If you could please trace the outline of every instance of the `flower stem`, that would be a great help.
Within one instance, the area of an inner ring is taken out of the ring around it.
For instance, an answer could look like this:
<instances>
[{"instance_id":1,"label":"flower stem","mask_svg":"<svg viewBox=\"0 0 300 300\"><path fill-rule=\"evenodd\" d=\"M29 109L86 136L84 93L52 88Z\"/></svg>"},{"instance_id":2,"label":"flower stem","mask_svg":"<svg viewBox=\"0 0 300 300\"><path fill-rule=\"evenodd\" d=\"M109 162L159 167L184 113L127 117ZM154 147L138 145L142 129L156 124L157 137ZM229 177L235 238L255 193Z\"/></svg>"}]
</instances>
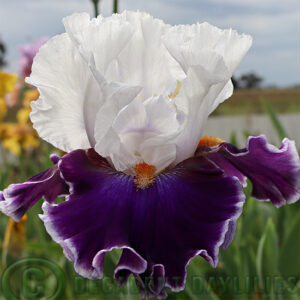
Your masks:
<instances>
[{"instance_id":1,"label":"flower stem","mask_svg":"<svg viewBox=\"0 0 300 300\"><path fill-rule=\"evenodd\" d=\"M118 0L113 0L114 2L113 9L113 13L118 13Z\"/></svg>"},{"instance_id":2,"label":"flower stem","mask_svg":"<svg viewBox=\"0 0 300 300\"><path fill-rule=\"evenodd\" d=\"M96 18L99 14L99 4L100 0L91 0L93 4L94 8L94 14Z\"/></svg>"}]
</instances>

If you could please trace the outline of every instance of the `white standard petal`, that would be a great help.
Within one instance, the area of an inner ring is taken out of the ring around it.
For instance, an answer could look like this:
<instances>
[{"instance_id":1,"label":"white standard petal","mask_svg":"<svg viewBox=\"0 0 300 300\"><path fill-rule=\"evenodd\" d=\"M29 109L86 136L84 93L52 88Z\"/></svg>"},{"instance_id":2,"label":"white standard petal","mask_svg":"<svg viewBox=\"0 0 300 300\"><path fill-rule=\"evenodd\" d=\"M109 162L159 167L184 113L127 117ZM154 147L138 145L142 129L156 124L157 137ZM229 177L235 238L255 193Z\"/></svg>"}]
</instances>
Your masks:
<instances>
[{"instance_id":1,"label":"white standard petal","mask_svg":"<svg viewBox=\"0 0 300 300\"><path fill-rule=\"evenodd\" d=\"M206 23L199 23L191 25L180 25L170 28L163 37L164 43L171 54L181 65L186 73L190 63L186 60L188 55L193 55L197 62L198 63L205 63L198 54L200 52L205 49L213 51L222 56L227 67L231 75L244 56L252 45L252 40L251 36L243 34L239 34L235 31L231 29L223 30L216 27L205 22Z\"/></svg>"},{"instance_id":2,"label":"white standard petal","mask_svg":"<svg viewBox=\"0 0 300 300\"><path fill-rule=\"evenodd\" d=\"M185 77L184 73L179 65L169 53L162 42L161 37L171 25L165 25L163 21L154 18L146 13L125 11L121 14L116 14L106 18L100 17L90 20L89 16L85 13L73 15L64 19L64 24L67 32L87 62L93 55L95 62L95 71L103 76L108 80L113 80L131 85L139 86L143 87L140 95L144 100L156 93L158 95L168 93L176 81Z\"/></svg>"},{"instance_id":3,"label":"white standard petal","mask_svg":"<svg viewBox=\"0 0 300 300\"><path fill-rule=\"evenodd\" d=\"M147 125L145 126L158 134L150 136L141 143L140 150L144 162L150 165L154 165L156 167L156 171L159 172L163 170L173 163L176 158L176 146L174 142L175 138L180 134L183 128L178 119L178 115L176 107L172 104L170 100L163 97L152 97L144 103L146 107L147 119Z\"/></svg>"},{"instance_id":4,"label":"white standard petal","mask_svg":"<svg viewBox=\"0 0 300 300\"><path fill-rule=\"evenodd\" d=\"M128 169L129 164L131 166L135 163L135 158L133 154L129 153L122 143L121 144L120 138L112 127L114 121L119 112L126 106L135 99L141 88L123 85L110 94L106 101L97 114L95 125L95 138L96 142L95 149L98 153L104 157L109 157L116 169L122 171Z\"/></svg>"},{"instance_id":5,"label":"white standard petal","mask_svg":"<svg viewBox=\"0 0 300 300\"><path fill-rule=\"evenodd\" d=\"M232 30L222 30L207 23L201 24L174 26L167 31L163 38L164 43L169 52L178 62L187 75L186 79L182 83L182 88L175 102L179 110L182 110L185 120L185 127L183 131L176 141L177 149L177 156L175 164L193 155L202 134L208 115L222 102L232 95L233 87L230 79L234 70L248 50L252 42L251 36L241 35Z\"/></svg>"},{"instance_id":6,"label":"white standard petal","mask_svg":"<svg viewBox=\"0 0 300 300\"><path fill-rule=\"evenodd\" d=\"M229 79L229 72L221 56L212 51L203 51L202 53L206 60L210 62L208 68L204 68L202 65L190 66L187 74L187 78L183 81L181 89L178 96L175 99L175 103L179 111L181 111L184 117L184 128L180 135L176 139L177 152L176 157L175 164L194 155L197 146L200 139L209 114L214 106L216 105L216 100L226 85ZM224 92L224 96L228 96L228 92Z\"/></svg>"},{"instance_id":7,"label":"white standard petal","mask_svg":"<svg viewBox=\"0 0 300 300\"><path fill-rule=\"evenodd\" d=\"M200 66L210 72L214 68L214 64L213 60L221 58L227 70L227 80L210 90L205 102L211 108L207 109L210 113L221 103L231 96L233 91L233 87L230 79L235 69L250 47L252 43L252 38L244 34L240 35L235 31L231 29L227 30L220 29L207 23L200 23L191 25L182 25L171 27L163 37L163 41L170 53L179 63L187 74L190 67L195 66ZM215 68L216 73L212 74L215 78L219 76L219 70Z\"/></svg>"},{"instance_id":8,"label":"white standard petal","mask_svg":"<svg viewBox=\"0 0 300 300\"><path fill-rule=\"evenodd\" d=\"M234 88L233 84L231 80L231 78L226 84L219 94L218 95L216 99L214 95L213 98L215 99L211 101L211 105L210 109L209 114L213 112L218 106L220 104L232 96Z\"/></svg>"},{"instance_id":9,"label":"white standard petal","mask_svg":"<svg viewBox=\"0 0 300 300\"><path fill-rule=\"evenodd\" d=\"M168 141L169 137L179 130L180 125L177 119L177 113L175 107L171 104L169 100L162 97L154 97L143 102L137 98L132 101L117 113L111 126L104 131L101 125L104 123L99 121L99 128L96 128L96 150L99 154L110 158L116 168L120 171L132 171L137 164L144 163L155 166L158 173L172 163L176 157L176 148L175 144ZM114 116L115 113L113 101L107 101L105 110L100 110L97 117L101 120L107 115ZM110 143L105 142L109 139Z\"/></svg>"},{"instance_id":10,"label":"white standard petal","mask_svg":"<svg viewBox=\"0 0 300 300\"><path fill-rule=\"evenodd\" d=\"M176 81L184 78L184 73L177 62L171 56L162 42L162 37L171 25L166 25L162 20L156 19L146 13L126 11L119 16L130 23L135 29L134 33L128 44L120 53L117 60L118 66L118 77L120 81L142 86L143 90L141 96L144 100L155 94L159 95L166 94Z\"/></svg>"},{"instance_id":11,"label":"white standard petal","mask_svg":"<svg viewBox=\"0 0 300 300\"><path fill-rule=\"evenodd\" d=\"M62 150L69 151L94 147L99 154L107 158L120 171L131 172L140 162L155 166L156 173L193 155L203 131L208 115L233 92L231 77L234 70L251 45L252 40L249 36L237 34L234 30L222 30L206 23L192 25L171 27L145 13L126 11L107 18L100 17L91 19L88 14L75 14L63 20L67 32L48 41L40 50L34 61L31 75L27 82L37 87L40 93L40 99L32 103L31 119L40 136Z\"/></svg>"},{"instance_id":12,"label":"white standard petal","mask_svg":"<svg viewBox=\"0 0 300 300\"><path fill-rule=\"evenodd\" d=\"M129 41L133 34L134 30L133 26L119 17L119 15L114 15L107 18L100 16L91 20L87 13L82 13L78 14L74 14L63 19L63 21L66 31L87 62L89 61L91 55L94 57L97 70L102 74L105 75L110 65ZM118 78L107 78L110 80Z\"/></svg>"},{"instance_id":13,"label":"white standard petal","mask_svg":"<svg viewBox=\"0 0 300 300\"><path fill-rule=\"evenodd\" d=\"M103 101L102 92L98 84L95 80L86 63L82 58L73 45L67 34L62 34L51 39L42 47L36 56L33 63L31 76L25 80L26 82L37 87L40 93L40 99L31 103L32 109L31 118L34 127L41 137L63 151L69 152L75 149L85 149L92 146L88 137L94 134L88 130L93 130L96 112Z\"/></svg>"}]
</instances>

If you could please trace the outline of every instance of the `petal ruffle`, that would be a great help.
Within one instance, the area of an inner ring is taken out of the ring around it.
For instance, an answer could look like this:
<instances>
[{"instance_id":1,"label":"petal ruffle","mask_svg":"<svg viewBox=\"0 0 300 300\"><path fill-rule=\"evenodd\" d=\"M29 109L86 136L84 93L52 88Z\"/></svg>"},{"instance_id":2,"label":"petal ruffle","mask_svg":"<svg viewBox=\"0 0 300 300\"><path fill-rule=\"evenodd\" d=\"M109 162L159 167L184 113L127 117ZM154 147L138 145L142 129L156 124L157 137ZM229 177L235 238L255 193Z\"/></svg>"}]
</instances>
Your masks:
<instances>
[{"instance_id":1,"label":"petal ruffle","mask_svg":"<svg viewBox=\"0 0 300 300\"><path fill-rule=\"evenodd\" d=\"M166 47L175 60L180 64L187 77L183 80L181 89L175 100L177 108L184 113L186 121L185 127L183 131L176 140L177 150L176 164L192 156L196 149L204 128L208 115L222 102L232 95L233 87L230 79L235 69L250 47L252 43L252 37L243 34L241 35L235 31L231 30L222 30L207 23L198 23L191 25L180 25L171 27L163 37L163 41Z\"/></svg>"},{"instance_id":2,"label":"petal ruffle","mask_svg":"<svg viewBox=\"0 0 300 300\"><path fill-rule=\"evenodd\" d=\"M196 149L208 117L215 103L216 98L222 101L227 93L224 89L230 87L229 81L231 76L225 64L222 56L211 50L204 50L197 53L205 62L209 62L208 68L204 68L201 64L191 66L188 70L186 79L182 82L182 86L177 97L175 99L176 108L184 115L184 130L176 137L175 142L177 149L175 164L176 164L192 156ZM219 99L220 92L222 94Z\"/></svg>"},{"instance_id":3,"label":"petal ruffle","mask_svg":"<svg viewBox=\"0 0 300 300\"><path fill-rule=\"evenodd\" d=\"M179 25L171 27L164 36L164 42L168 50L171 54L180 64L186 73L190 66L190 62L198 64L200 61L204 68L209 66L209 62L204 60L201 56L196 55L204 49L212 50L221 55L224 59L225 63L231 74L238 65L252 44L252 38L249 36L244 34L240 35L236 31L231 29L223 30L205 22L189 25Z\"/></svg>"},{"instance_id":4,"label":"petal ruffle","mask_svg":"<svg viewBox=\"0 0 300 300\"><path fill-rule=\"evenodd\" d=\"M110 65L116 58L132 37L134 29L131 24L121 19L117 13L112 16L104 19L100 14L98 17L91 20L88 13L76 13L63 19L63 23L67 33L86 61L89 62L90 56L94 56L96 67L101 74L105 75ZM113 78L109 78L111 81Z\"/></svg>"},{"instance_id":5,"label":"petal ruffle","mask_svg":"<svg viewBox=\"0 0 300 300\"><path fill-rule=\"evenodd\" d=\"M93 135L96 113L105 100L103 93L103 89L94 78L88 66L79 53L66 33L51 38L48 42L41 47L33 62L31 75L26 80L26 82L37 87L40 94L39 100L31 102L32 112L30 116L33 126L37 131L39 136L56 147L66 152L78 149L87 149L94 146Z\"/></svg>"},{"instance_id":6,"label":"petal ruffle","mask_svg":"<svg viewBox=\"0 0 300 300\"><path fill-rule=\"evenodd\" d=\"M28 209L30 209L42 196L48 203L53 203L58 196L68 194L68 186L60 176L60 174L57 163L60 158L52 154L51 159L55 164L54 166L35 176L23 183L10 185L2 192L0 192L0 211L12 218L16 222L20 221Z\"/></svg>"},{"instance_id":7,"label":"petal ruffle","mask_svg":"<svg viewBox=\"0 0 300 300\"><path fill-rule=\"evenodd\" d=\"M94 55L96 71L104 76L108 81L115 80L131 85L144 86L141 95L143 99L146 99L154 94L164 94L169 93L176 80L182 78L184 74L179 65L171 56L166 49L161 41L161 37L170 26L163 23L163 21L156 19L146 13L138 12L124 11L123 13L113 15L107 18L100 16L91 20L88 14L84 13L76 14L63 19L66 30L68 34L86 61L89 61L90 55Z\"/></svg>"},{"instance_id":8,"label":"petal ruffle","mask_svg":"<svg viewBox=\"0 0 300 300\"><path fill-rule=\"evenodd\" d=\"M146 276L154 276L150 286L144 284L153 294L162 295L164 287L169 287L173 290L182 290L185 284L186 266L195 255L202 255L214 268L218 263L219 247L224 243L230 221L238 218L241 212L244 200L244 195L239 181L233 177L226 177L222 171L203 157L196 157L186 160L175 168L157 176L153 185L145 189L137 189L133 177L113 170L105 160L93 152L93 156L81 150L76 150L64 156L59 166L63 177L70 184L71 192L67 201L54 205L44 202L44 213L41 217L49 234L63 247L65 255L74 263L76 271L83 276L93 279L101 278L104 253L114 248L124 248L123 255L115 271L116 280L120 277L125 280L132 271L141 281ZM159 279L165 281L163 288Z\"/></svg>"},{"instance_id":9,"label":"petal ruffle","mask_svg":"<svg viewBox=\"0 0 300 300\"><path fill-rule=\"evenodd\" d=\"M205 151L211 151L206 156L225 171L228 176L237 176L244 185L246 183L245 176L251 180L253 187L252 196L263 201L271 201L277 207L296 202L300 197L300 159L294 142L286 138L279 149L272 145L268 144L265 136L249 137L246 148L242 149L238 149L229 143L223 143L215 149L205 149ZM201 152L200 148L197 153Z\"/></svg>"}]
</instances>

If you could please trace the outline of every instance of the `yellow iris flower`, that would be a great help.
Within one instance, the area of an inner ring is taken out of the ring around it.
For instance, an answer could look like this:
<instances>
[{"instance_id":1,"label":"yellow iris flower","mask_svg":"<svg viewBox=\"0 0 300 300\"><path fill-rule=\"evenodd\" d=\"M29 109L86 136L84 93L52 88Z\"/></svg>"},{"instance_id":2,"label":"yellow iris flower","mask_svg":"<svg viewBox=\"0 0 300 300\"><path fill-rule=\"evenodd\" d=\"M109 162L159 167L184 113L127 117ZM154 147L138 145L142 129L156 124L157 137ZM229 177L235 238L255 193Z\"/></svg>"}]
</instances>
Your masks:
<instances>
[{"instance_id":1,"label":"yellow iris flower","mask_svg":"<svg viewBox=\"0 0 300 300\"><path fill-rule=\"evenodd\" d=\"M17 75L15 74L11 74L0 71L0 119L2 119L5 115L7 111L7 110L4 98L5 95L13 91L14 88L17 81Z\"/></svg>"},{"instance_id":2,"label":"yellow iris flower","mask_svg":"<svg viewBox=\"0 0 300 300\"><path fill-rule=\"evenodd\" d=\"M31 110L30 106L30 102L37 99L39 95L38 91L34 89L30 89L24 92L23 107L18 111L16 116L17 122L0 122L0 138L2 142L3 147L8 150L12 153L17 156L21 154L22 149L26 150L32 148L36 148L40 145L40 141L36 133L32 127L29 117Z\"/></svg>"},{"instance_id":3,"label":"yellow iris flower","mask_svg":"<svg viewBox=\"0 0 300 300\"><path fill-rule=\"evenodd\" d=\"M39 97L39 92L35 89L31 89L27 90L24 94L23 106L26 108L29 108L30 106L30 102L38 99Z\"/></svg>"},{"instance_id":4,"label":"yellow iris flower","mask_svg":"<svg viewBox=\"0 0 300 300\"><path fill-rule=\"evenodd\" d=\"M30 122L24 122L22 113L22 118L19 119L19 123L6 123L4 127L0 132L2 136L2 143L4 147L11 152L16 155L20 155L22 147L25 149L36 148L40 145L40 141L35 131L34 131ZM28 119L28 114L27 117Z\"/></svg>"}]
</instances>

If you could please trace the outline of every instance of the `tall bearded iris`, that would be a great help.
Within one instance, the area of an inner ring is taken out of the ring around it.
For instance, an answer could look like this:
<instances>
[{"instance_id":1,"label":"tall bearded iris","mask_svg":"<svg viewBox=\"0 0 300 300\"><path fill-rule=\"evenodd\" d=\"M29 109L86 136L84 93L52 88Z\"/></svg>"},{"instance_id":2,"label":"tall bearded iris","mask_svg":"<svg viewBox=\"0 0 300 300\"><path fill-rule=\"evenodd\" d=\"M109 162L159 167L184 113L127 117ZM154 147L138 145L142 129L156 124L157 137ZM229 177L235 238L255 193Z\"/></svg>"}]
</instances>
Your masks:
<instances>
[{"instance_id":1,"label":"tall bearded iris","mask_svg":"<svg viewBox=\"0 0 300 300\"><path fill-rule=\"evenodd\" d=\"M68 153L62 157L52 156L54 166L24 183L11 185L1 193L0 209L17 221L39 198L44 197L42 221L53 239L62 246L65 256L74 263L75 269L82 276L92 279L102 278L105 253L116 248L123 249L120 260L115 269L114 278L123 285L131 273L136 277L142 292L155 297L166 297L166 286L177 292L185 287L186 266L193 257L200 255L214 267L218 264L219 247L226 248L231 242L235 232L236 220L240 216L245 198L243 188L247 176L253 183L253 197L263 201L271 201L277 207L298 200L300 193L300 163L294 142L285 139L280 149L268 144L264 136L249 138L246 148L240 150L222 140L202 137L203 129L209 114L234 91L230 77L251 45L251 38L231 30L221 30L206 23L173 27L140 12L126 12L106 18L99 17L91 20L87 14L75 14L63 20L67 32L51 39L41 48L34 61L31 75L26 82L37 87L41 97L32 103L31 120L40 136L58 148ZM65 195L65 201L59 204L53 203L59 195Z\"/></svg>"}]
</instances>

